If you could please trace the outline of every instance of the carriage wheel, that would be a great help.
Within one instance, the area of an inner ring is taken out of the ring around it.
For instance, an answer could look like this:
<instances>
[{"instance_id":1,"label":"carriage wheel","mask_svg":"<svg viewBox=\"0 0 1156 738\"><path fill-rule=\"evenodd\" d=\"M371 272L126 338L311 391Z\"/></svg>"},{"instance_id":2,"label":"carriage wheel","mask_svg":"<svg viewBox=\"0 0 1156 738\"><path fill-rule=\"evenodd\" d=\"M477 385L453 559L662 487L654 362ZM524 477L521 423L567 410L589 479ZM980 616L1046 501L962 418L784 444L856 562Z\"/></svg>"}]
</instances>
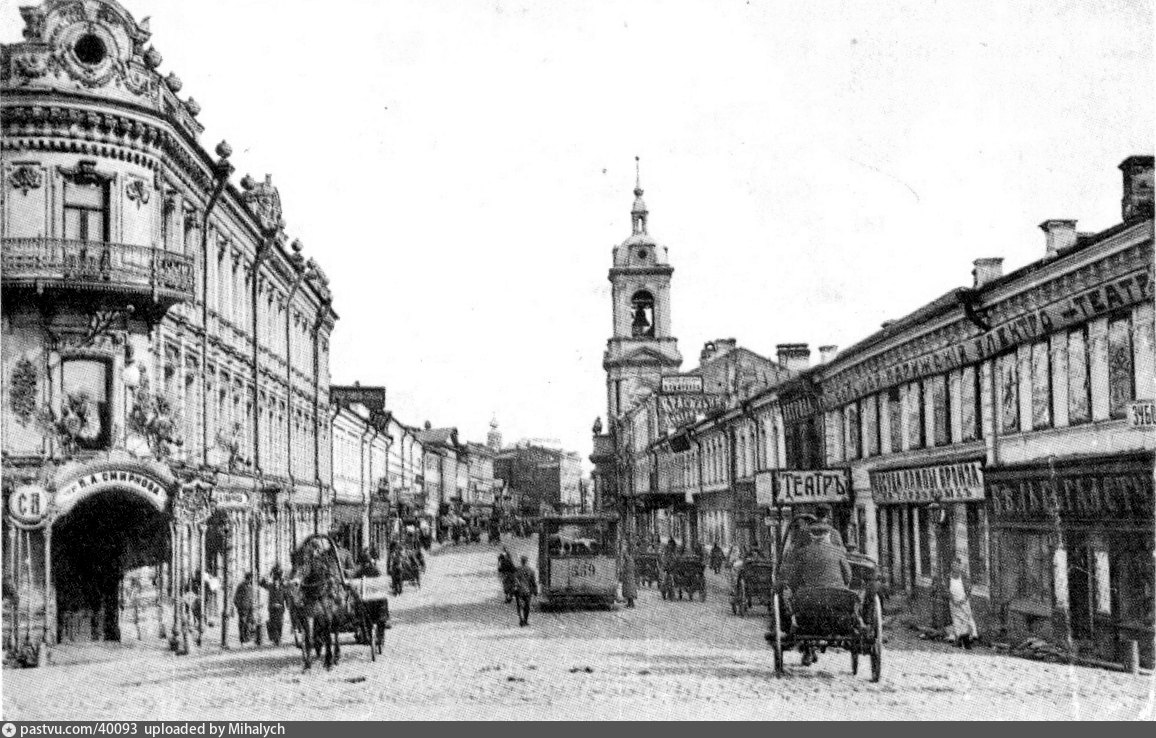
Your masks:
<instances>
[{"instance_id":1,"label":"carriage wheel","mask_svg":"<svg viewBox=\"0 0 1156 738\"><path fill-rule=\"evenodd\" d=\"M774 629L774 638L773 643L775 676L784 676L783 645L783 637L780 602L777 592L773 597L771 608L772 610L772 622L771 624Z\"/></svg>"},{"instance_id":2,"label":"carriage wheel","mask_svg":"<svg viewBox=\"0 0 1156 738\"><path fill-rule=\"evenodd\" d=\"M870 652L871 664L871 682L877 682L881 679L883 654L883 624L882 607L879 597L875 594L873 603L874 617L874 637Z\"/></svg>"},{"instance_id":3,"label":"carriage wheel","mask_svg":"<svg viewBox=\"0 0 1156 738\"><path fill-rule=\"evenodd\" d=\"M740 579L738 585L738 606L738 615L745 617L749 608L749 602L747 589L745 581L746 580Z\"/></svg>"}]
</instances>

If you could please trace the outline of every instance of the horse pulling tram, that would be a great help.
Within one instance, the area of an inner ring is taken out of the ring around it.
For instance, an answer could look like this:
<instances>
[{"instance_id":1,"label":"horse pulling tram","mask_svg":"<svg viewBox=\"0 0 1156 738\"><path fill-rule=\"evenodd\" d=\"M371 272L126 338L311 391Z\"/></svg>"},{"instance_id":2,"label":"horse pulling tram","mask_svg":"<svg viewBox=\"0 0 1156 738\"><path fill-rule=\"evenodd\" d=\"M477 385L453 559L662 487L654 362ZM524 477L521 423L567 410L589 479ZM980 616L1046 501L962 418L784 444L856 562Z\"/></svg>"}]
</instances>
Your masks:
<instances>
[{"instance_id":1,"label":"horse pulling tram","mask_svg":"<svg viewBox=\"0 0 1156 738\"><path fill-rule=\"evenodd\" d=\"M825 652L828 647L842 648L850 653L852 674L857 674L860 656L870 658L872 682L881 679L883 655L883 613L877 582L875 562L867 556L848 552L847 559L852 571L852 581L849 588L806 588L792 594L789 608L783 599L778 570L772 599L770 631L765 635L774 650L775 673L779 676L785 674L783 652L797 647L810 652ZM793 518L778 562L783 561L807 534L808 529L815 519L808 514Z\"/></svg>"}]
</instances>

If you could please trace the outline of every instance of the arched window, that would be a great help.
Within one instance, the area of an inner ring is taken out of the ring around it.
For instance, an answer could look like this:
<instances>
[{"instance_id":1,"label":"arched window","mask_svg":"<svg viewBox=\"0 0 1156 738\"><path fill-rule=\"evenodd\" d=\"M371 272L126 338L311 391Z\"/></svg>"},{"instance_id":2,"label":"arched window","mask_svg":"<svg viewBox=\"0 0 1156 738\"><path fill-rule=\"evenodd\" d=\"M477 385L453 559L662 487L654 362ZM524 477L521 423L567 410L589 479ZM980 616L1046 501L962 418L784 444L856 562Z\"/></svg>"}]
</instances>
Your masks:
<instances>
[{"instance_id":1,"label":"arched window","mask_svg":"<svg viewBox=\"0 0 1156 738\"><path fill-rule=\"evenodd\" d=\"M631 297L632 323L632 337L653 337L655 333L654 299L651 293L645 290L640 290Z\"/></svg>"}]
</instances>

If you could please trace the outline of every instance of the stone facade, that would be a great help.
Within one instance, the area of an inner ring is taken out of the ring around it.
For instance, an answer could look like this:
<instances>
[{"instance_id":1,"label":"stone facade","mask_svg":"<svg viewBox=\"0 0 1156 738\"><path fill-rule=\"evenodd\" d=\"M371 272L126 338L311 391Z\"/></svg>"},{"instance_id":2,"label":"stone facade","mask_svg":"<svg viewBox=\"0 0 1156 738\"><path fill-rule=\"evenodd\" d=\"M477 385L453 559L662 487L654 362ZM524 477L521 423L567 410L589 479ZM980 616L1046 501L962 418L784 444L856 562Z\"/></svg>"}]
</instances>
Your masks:
<instances>
[{"instance_id":1,"label":"stone facade","mask_svg":"<svg viewBox=\"0 0 1156 738\"><path fill-rule=\"evenodd\" d=\"M269 572L305 534L328 530L331 489L328 386L330 334L336 319L325 274L283 230L278 193L271 183L246 177L234 187L227 143L211 154L199 143L198 103L178 95L182 85L175 74L164 75L148 29L112 0L49 1L22 9L25 40L3 46L0 55L3 125L0 230L3 246L3 429L6 556L27 555L29 567L6 561L4 569L21 605L4 620L9 648L20 638L55 644L61 639L120 638L117 588L144 593L152 634L171 635L186 625L172 607L175 595L201 571L231 588L245 571ZM228 598L209 598L217 613Z\"/></svg>"}]
</instances>

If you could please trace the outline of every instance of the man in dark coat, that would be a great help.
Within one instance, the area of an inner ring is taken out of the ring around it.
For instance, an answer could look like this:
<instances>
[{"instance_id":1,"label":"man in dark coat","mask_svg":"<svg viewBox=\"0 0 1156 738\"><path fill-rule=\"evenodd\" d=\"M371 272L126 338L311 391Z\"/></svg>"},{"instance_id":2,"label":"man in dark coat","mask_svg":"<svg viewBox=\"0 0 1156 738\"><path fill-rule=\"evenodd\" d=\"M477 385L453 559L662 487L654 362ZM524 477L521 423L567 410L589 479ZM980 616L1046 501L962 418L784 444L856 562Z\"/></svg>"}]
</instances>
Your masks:
<instances>
[{"instance_id":1,"label":"man in dark coat","mask_svg":"<svg viewBox=\"0 0 1156 738\"><path fill-rule=\"evenodd\" d=\"M782 581L791 591L792 595L806 589L827 588L843 589L850 585L852 574L844 549L831 544L831 527L819 521L809 528L810 539L807 544L795 550L784 564ZM802 665L806 666L817 662L817 655L812 647L803 649Z\"/></svg>"},{"instance_id":2,"label":"man in dark coat","mask_svg":"<svg viewBox=\"0 0 1156 738\"><path fill-rule=\"evenodd\" d=\"M530 609L531 599L538 594L538 585L535 571L529 566L527 556L521 556L521 564L514 573L515 600L518 613L520 626L527 626Z\"/></svg>"},{"instance_id":3,"label":"man in dark coat","mask_svg":"<svg viewBox=\"0 0 1156 738\"><path fill-rule=\"evenodd\" d=\"M286 606L284 597L285 587L281 568L279 564L273 566L269 578L261 582L261 586L265 587L268 592L269 608L269 618L267 624L267 630L270 641L273 645L280 645L282 633L284 616Z\"/></svg>"},{"instance_id":4,"label":"man in dark coat","mask_svg":"<svg viewBox=\"0 0 1156 738\"><path fill-rule=\"evenodd\" d=\"M248 642L250 636L253 612L252 572L248 572L236 589L234 595L234 604L237 612L238 632L239 641L243 644Z\"/></svg>"},{"instance_id":5,"label":"man in dark coat","mask_svg":"<svg viewBox=\"0 0 1156 738\"><path fill-rule=\"evenodd\" d=\"M503 547L498 557L498 570L502 585L506 603L510 603L515 593L515 576L517 569L507 548Z\"/></svg>"}]
</instances>

